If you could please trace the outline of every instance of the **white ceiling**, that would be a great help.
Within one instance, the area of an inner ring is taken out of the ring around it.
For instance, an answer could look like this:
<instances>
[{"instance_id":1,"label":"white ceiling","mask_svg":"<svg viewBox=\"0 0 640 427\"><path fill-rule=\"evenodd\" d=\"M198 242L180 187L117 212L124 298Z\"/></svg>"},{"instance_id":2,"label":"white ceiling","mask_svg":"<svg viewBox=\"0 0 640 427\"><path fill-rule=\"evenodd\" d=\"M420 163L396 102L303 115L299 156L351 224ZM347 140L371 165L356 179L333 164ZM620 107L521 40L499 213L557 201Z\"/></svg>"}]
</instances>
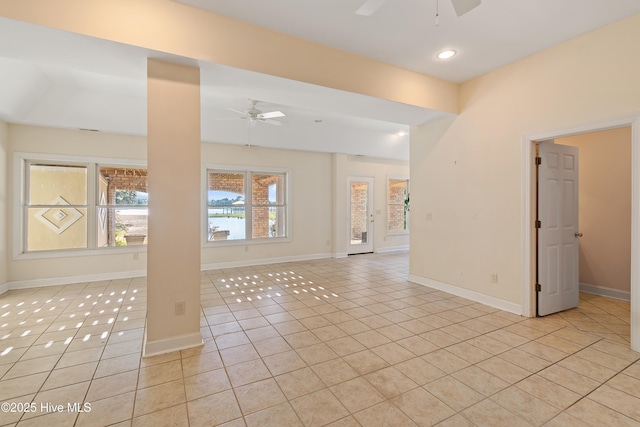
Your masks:
<instances>
[{"instance_id":1,"label":"white ceiling","mask_svg":"<svg viewBox=\"0 0 640 427\"><path fill-rule=\"evenodd\" d=\"M440 26L434 27L435 0L390 0L371 17L356 16L354 12L365 0L328 0L318 1L282 0L186 0L182 2L205 7L219 13L452 81L462 81L623 17L640 11L640 0L483 0L482 6L457 19L448 0L440 0ZM200 63L202 84L202 137L204 141L352 154L407 160L409 151L407 128L448 115L440 112L288 80L210 63ZM146 57L181 61L166 54L0 18L0 119L13 123L69 128L96 129L101 131L139 135L146 135ZM285 113L282 127L260 123L250 129L228 109L247 110L250 98L262 101L257 107L263 111L279 110ZM460 54L447 64L432 59L436 52L446 47L458 50Z\"/></svg>"},{"instance_id":2,"label":"white ceiling","mask_svg":"<svg viewBox=\"0 0 640 427\"><path fill-rule=\"evenodd\" d=\"M453 82L462 82L633 14L640 12L640 0L482 0L481 5L461 17L457 17L450 0L388 0L369 18L354 13L366 0L215 0L175 0L179 2L350 52ZM458 55L450 61L436 60L436 53L446 49L458 50ZM435 25L436 3L439 3L439 26Z\"/></svg>"}]
</instances>

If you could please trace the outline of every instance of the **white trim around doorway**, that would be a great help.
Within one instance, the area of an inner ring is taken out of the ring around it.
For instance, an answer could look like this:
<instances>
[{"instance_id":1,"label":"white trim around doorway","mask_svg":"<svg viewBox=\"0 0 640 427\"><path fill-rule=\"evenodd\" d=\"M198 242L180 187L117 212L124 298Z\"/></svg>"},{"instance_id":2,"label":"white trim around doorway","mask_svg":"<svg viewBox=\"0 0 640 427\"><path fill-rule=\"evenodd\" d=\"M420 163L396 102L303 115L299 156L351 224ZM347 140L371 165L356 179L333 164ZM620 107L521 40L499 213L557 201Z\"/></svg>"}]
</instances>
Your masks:
<instances>
[{"instance_id":1,"label":"white trim around doorway","mask_svg":"<svg viewBox=\"0 0 640 427\"><path fill-rule=\"evenodd\" d=\"M535 292L534 288L535 275L533 258L535 241L532 237L532 227L534 216L532 210L534 206L532 195L534 181L533 172L534 153L533 142L630 126L632 130L632 213L631 236L631 290L630 294L631 312L631 349L640 352L640 261L638 257L640 253L640 116L636 116L608 120L576 126L571 128L561 129L523 136L521 151L522 170L521 205L522 273L522 316L535 317Z\"/></svg>"}]
</instances>

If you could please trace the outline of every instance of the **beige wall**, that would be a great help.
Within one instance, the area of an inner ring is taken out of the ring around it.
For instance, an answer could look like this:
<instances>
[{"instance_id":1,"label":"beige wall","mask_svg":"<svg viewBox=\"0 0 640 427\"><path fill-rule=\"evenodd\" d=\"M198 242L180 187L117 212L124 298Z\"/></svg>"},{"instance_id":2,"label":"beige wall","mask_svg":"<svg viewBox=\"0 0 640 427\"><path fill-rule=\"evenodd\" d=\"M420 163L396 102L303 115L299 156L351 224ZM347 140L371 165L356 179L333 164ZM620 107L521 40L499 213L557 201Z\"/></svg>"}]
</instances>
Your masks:
<instances>
[{"instance_id":1,"label":"beige wall","mask_svg":"<svg viewBox=\"0 0 640 427\"><path fill-rule=\"evenodd\" d=\"M616 129L579 135L555 140L556 144L575 146L579 148L579 217L580 231L584 234L580 239L580 282L587 285L609 288L630 293L631 249L631 127Z\"/></svg>"},{"instance_id":2,"label":"beige wall","mask_svg":"<svg viewBox=\"0 0 640 427\"><path fill-rule=\"evenodd\" d=\"M79 156L83 158L101 158L126 159L146 164L146 139L141 137L39 127L9 124L9 137L12 153L42 153L56 155ZM138 272L146 269L146 252L142 252L136 261L131 253L113 251L105 255L95 255L76 257L39 258L21 257L15 258L10 254L10 273L9 281L18 281L119 272ZM15 239L20 239L19 230L9 226L10 248ZM9 225L13 224L13 211L10 207ZM12 184L9 190L12 201L15 188ZM10 162L11 171L14 166Z\"/></svg>"},{"instance_id":3,"label":"beige wall","mask_svg":"<svg viewBox=\"0 0 640 427\"><path fill-rule=\"evenodd\" d=\"M332 214L334 205L333 192L334 173L333 154L204 143L200 145L202 164L252 167L285 168L291 171L292 238L290 242L231 246L203 246L201 253L201 261L204 266L229 263L249 264L253 261L332 256L334 242ZM107 158L128 160L146 164L146 138L142 137L49 128L10 124L8 128L12 152L35 153L47 153L55 155L70 155L96 159ZM111 248L93 254L73 257L33 258L21 256L14 260L10 254L9 269L11 274L8 280L13 282L30 281L41 279L120 272L126 274L145 272L147 249L139 246L138 260L128 249ZM383 190L387 174L402 176L408 175L408 165L392 162L385 166L384 161L350 160L350 173L376 175L376 205L385 213L385 200ZM404 246L403 239L408 240L406 236L395 236L385 243L391 246ZM9 228L9 248L14 238L21 238ZM384 236L384 231L376 232L380 236ZM377 225L381 227L384 221L378 221ZM346 177L342 185L346 188ZM378 243L383 244L383 238Z\"/></svg>"},{"instance_id":4,"label":"beige wall","mask_svg":"<svg viewBox=\"0 0 640 427\"><path fill-rule=\"evenodd\" d=\"M108 158L121 158L146 163L146 138L137 136L119 135L103 132L95 132L23 125L17 124L9 124L9 138L12 152L39 153L44 153L56 155L70 155L85 158L99 157Z\"/></svg>"},{"instance_id":5,"label":"beige wall","mask_svg":"<svg viewBox=\"0 0 640 427\"><path fill-rule=\"evenodd\" d=\"M452 113L458 113L458 86L452 83L307 41L184 5L171 0L60 0L53 2L34 0L9 1L1 0L0 15L10 18L177 55L231 66L300 81Z\"/></svg>"},{"instance_id":6,"label":"beige wall","mask_svg":"<svg viewBox=\"0 0 640 427\"><path fill-rule=\"evenodd\" d=\"M523 142L526 135L573 127L608 119L640 114L640 52L636 46L640 36L640 15L636 15L487 74L461 86L461 113L456 119L440 121L411 130L411 160L412 206L410 272L417 277L430 279L518 304L521 300L524 249L522 236L523 200L522 183L524 179L521 161L524 150L531 150ZM497 273L499 283L492 283L491 276Z\"/></svg>"},{"instance_id":7,"label":"beige wall","mask_svg":"<svg viewBox=\"0 0 640 427\"><path fill-rule=\"evenodd\" d=\"M8 126L5 122L0 121L0 289L8 281L9 255L8 220L9 198L9 164L10 160L9 149Z\"/></svg>"}]
</instances>

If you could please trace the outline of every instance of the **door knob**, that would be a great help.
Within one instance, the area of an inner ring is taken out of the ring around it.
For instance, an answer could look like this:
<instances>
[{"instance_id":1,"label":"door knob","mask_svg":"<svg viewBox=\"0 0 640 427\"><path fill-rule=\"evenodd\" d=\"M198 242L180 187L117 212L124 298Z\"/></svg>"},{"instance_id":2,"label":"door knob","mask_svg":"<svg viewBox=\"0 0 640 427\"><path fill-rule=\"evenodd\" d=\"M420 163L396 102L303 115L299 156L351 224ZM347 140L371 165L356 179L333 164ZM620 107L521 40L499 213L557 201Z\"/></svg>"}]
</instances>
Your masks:
<instances>
[{"instance_id":1,"label":"door knob","mask_svg":"<svg viewBox=\"0 0 640 427\"><path fill-rule=\"evenodd\" d=\"M574 237L582 237L583 235L584 234L580 232L576 232L574 235L576 236Z\"/></svg>"}]
</instances>

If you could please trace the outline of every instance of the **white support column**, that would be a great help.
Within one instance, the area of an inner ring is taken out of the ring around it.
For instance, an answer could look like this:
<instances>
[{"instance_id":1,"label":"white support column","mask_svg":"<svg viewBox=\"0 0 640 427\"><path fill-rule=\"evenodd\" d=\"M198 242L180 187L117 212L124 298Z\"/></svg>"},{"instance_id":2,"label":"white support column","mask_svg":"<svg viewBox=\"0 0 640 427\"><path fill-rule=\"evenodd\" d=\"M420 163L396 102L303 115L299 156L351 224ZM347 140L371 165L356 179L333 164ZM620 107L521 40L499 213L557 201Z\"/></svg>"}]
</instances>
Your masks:
<instances>
[{"instance_id":1,"label":"white support column","mask_svg":"<svg viewBox=\"0 0 640 427\"><path fill-rule=\"evenodd\" d=\"M149 356L196 346L202 343L200 331L200 278L201 248L200 227L201 221L200 178L200 73L198 68L149 59L147 71L148 83L148 107L147 111L148 131L148 179L149 197L147 283L147 327L145 341L144 355Z\"/></svg>"}]
</instances>

